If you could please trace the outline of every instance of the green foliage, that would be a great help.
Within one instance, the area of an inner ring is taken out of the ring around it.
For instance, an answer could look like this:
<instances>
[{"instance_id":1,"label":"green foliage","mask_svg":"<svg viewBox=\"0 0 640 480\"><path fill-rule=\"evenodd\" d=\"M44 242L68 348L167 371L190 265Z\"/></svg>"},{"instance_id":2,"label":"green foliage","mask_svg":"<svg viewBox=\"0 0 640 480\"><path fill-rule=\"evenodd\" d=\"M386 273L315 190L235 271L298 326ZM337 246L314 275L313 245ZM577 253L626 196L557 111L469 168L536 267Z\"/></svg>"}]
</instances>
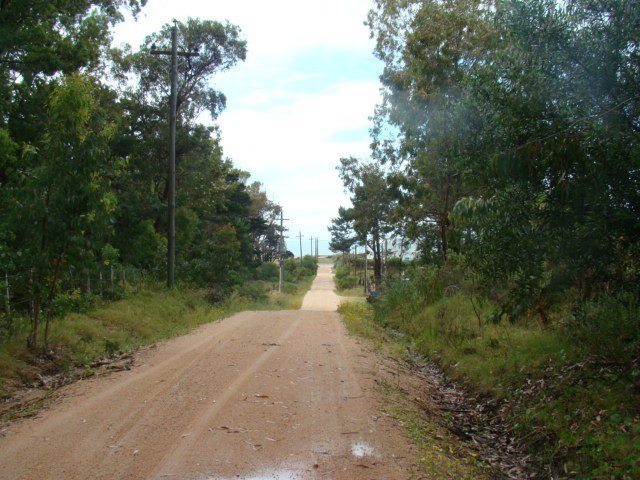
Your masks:
<instances>
[{"instance_id":1,"label":"green foliage","mask_svg":"<svg viewBox=\"0 0 640 480\"><path fill-rule=\"evenodd\" d=\"M406 232L421 247L423 259L432 261L437 251L447 260L449 250L466 252L483 293L498 303L497 318L505 314L514 320L535 313L550 322L554 304L564 301L563 292L576 291L583 300L599 294L614 285L629 292L637 282L634 256L639 223L636 215L638 172L638 73L627 66L638 60L637 44L640 33L637 23L630 20L634 2L572 2L566 5L544 0L508 1L497 4L475 0L405 2L379 0L368 20L377 43L376 53L385 63L383 104L377 111L374 126L374 156L380 163L391 163L399 168L391 178L399 196L395 229Z\"/></svg>"},{"instance_id":2,"label":"green foliage","mask_svg":"<svg viewBox=\"0 0 640 480\"><path fill-rule=\"evenodd\" d=\"M373 321L373 311L370 305L364 302L345 301L340 304L338 310L346 327L350 334L365 338L371 340L378 349L389 343L389 337L385 329Z\"/></svg>"},{"instance_id":3,"label":"green foliage","mask_svg":"<svg viewBox=\"0 0 640 480\"><path fill-rule=\"evenodd\" d=\"M166 238L158 234L153 227L151 220L145 220L139 224L136 235L131 240L130 248L126 249L124 255L123 260L128 264L147 269L151 269L162 263L166 255L167 242Z\"/></svg>"},{"instance_id":4,"label":"green foliage","mask_svg":"<svg viewBox=\"0 0 640 480\"><path fill-rule=\"evenodd\" d=\"M271 289L271 285L263 283L265 282L255 281L257 282L245 282L235 287L234 291L236 294L253 302L257 302L266 300L268 298L269 292Z\"/></svg>"},{"instance_id":5,"label":"green foliage","mask_svg":"<svg viewBox=\"0 0 640 480\"><path fill-rule=\"evenodd\" d=\"M637 364L637 354L640 343L639 316L637 296L625 293L603 297L584 303L576 310L568 306L554 314L557 318L554 327L539 323L534 315L518 322L486 322L492 304L479 304L474 295L473 283L463 275L464 262L456 268L449 261L446 266L409 269L406 280L397 280L387 285L382 296L373 306L373 320L393 335L402 337L422 356L438 360L449 376L472 390L502 401L511 421L529 449L537 455L534 460L535 467L561 478L633 478L638 470L640 412L636 409L640 398L640 370ZM367 326L359 326L359 331L367 331Z\"/></svg>"},{"instance_id":6,"label":"green foliage","mask_svg":"<svg viewBox=\"0 0 640 480\"><path fill-rule=\"evenodd\" d=\"M621 292L611 296L604 296L581 304L567 326L572 337L578 346L587 354L596 356L604 361L621 364L627 367L630 378L634 384L640 386L640 365L635 364L640 350L640 304L637 295L631 293Z\"/></svg>"},{"instance_id":7,"label":"green foliage","mask_svg":"<svg viewBox=\"0 0 640 480\"><path fill-rule=\"evenodd\" d=\"M332 248L341 248L344 253L348 252L350 247L358 241L361 245L366 245L373 253L374 276L378 284L382 279L382 241L384 237L391 229L389 224L395 203L392 190L389 186L386 174L380 166L373 162L364 162L352 157L341 159L337 169L345 190L351 194L352 207L348 209L340 207L338 218L332 220ZM349 234L352 229L354 234Z\"/></svg>"},{"instance_id":8,"label":"green foliage","mask_svg":"<svg viewBox=\"0 0 640 480\"><path fill-rule=\"evenodd\" d=\"M314 256L306 255L301 259L289 258L285 260L285 279L292 279L296 281L306 278L315 276L318 268L317 260Z\"/></svg>"},{"instance_id":9,"label":"green foliage","mask_svg":"<svg viewBox=\"0 0 640 480\"><path fill-rule=\"evenodd\" d=\"M160 31L148 37L137 53L128 48L110 51L107 62L111 26L122 19L122 7L137 14L146 0L84 0L43 2L35 0L26 8L17 1L2 2L0 9L0 200L4 207L0 223L0 267L11 279L12 316L2 316L9 332L16 331L17 319L33 304L29 344L36 349L41 322L45 324L44 344L48 343L51 320L70 311L84 308L75 275L115 264L142 269L160 277L166 268L167 128L168 62L150 52L151 44L168 51L172 25L164 25ZM248 186L249 173L236 169L230 160L223 158L217 127L198 124L198 118L204 109L215 119L225 105L225 96L211 87L210 76L230 68L246 57L246 44L237 26L209 20L191 19L177 24L179 49L199 49L199 55L180 67L177 142L178 201L177 210L177 276L179 281L202 287L220 287L225 297L263 261L268 261L277 247L278 230L273 222L280 208L268 200L258 181Z\"/></svg>"},{"instance_id":10,"label":"green foliage","mask_svg":"<svg viewBox=\"0 0 640 480\"><path fill-rule=\"evenodd\" d=\"M55 298L53 304L53 314L55 317L62 318L72 313L86 313L94 308L99 297L95 294L83 293L79 288L67 291L58 293Z\"/></svg>"},{"instance_id":11,"label":"green foliage","mask_svg":"<svg viewBox=\"0 0 640 480\"><path fill-rule=\"evenodd\" d=\"M358 278L350 274L351 269L347 266L340 265L336 267L335 272L334 281L338 292L355 288L358 284Z\"/></svg>"},{"instance_id":12,"label":"green foliage","mask_svg":"<svg viewBox=\"0 0 640 480\"><path fill-rule=\"evenodd\" d=\"M353 222L352 213L350 210L339 206L338 217L332 219L331 224L328 228L331 235L331 240L329 247L332 252L348 253L356 241L355 235L353 231Z\"/></svg>"},{"instance_id":13,"label":"green foliage","mask_svg":"<svg viewBox=\"0 0 640 480\"><path fill-rule=\"evenodd\" d=\"M267 281L278 281L280 274L280 266L276 263L264 263L259 266L256 272L257 279Z\"/></svg>"}]
</instances>

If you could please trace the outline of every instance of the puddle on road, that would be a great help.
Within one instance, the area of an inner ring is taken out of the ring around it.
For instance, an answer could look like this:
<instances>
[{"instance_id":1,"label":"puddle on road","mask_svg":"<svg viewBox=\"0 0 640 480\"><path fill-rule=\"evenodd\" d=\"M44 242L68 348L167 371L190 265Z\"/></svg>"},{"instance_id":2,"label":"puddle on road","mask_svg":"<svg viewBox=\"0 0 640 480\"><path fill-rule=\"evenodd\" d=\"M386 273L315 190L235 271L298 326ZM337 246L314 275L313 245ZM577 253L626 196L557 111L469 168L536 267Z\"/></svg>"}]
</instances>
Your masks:
<instances>
[{"instance_id":1,"label":"puddle on road","mask_svg":"<svg viewBox=\"0 0 640 480\"><path fill-rule=\"evenodd\" d=\"M310 478L308 470L305 474L302 470L295 471L291 470L279 470L275 471L265 471L257 473L245 475L235 475L227 477L215 476L208 477L207 480L302 480ZM356 458L373 457L377 457L377 452L372 446L365 442L360 441L351 444L351 455Z\"/></svg>"},{"instance_id":2,"label":"puddle on road","mask_svg":"<svg viewBox=\"0 0 640 480\"><path fill-rule=\"evenodd\" d=\"M354 457L358 458L362 458L366 456L376 456L376 450L368 444L364 442L356 442L351 445L351 452Z\"/></svg>"},{"instance_id":3,"label":"puddle on road","mask_svg":"<svg viewBox=\"0 0 640 480\"><path fill-rule=\"evenodd\" d=\"M258 474L240 475L229 477L208 477L208 480L304 480L302 474L293 471L285 470L269 472L262 472Z\"/></svg>"}]
</instances>

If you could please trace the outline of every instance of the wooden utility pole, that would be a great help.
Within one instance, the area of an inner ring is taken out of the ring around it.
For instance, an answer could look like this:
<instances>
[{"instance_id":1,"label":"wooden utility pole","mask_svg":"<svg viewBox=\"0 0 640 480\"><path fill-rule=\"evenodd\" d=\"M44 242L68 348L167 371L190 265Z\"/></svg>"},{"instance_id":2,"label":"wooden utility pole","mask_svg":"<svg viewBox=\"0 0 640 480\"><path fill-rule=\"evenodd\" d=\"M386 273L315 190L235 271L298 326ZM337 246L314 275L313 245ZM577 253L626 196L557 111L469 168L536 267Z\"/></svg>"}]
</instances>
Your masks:
<instances>
[{"instance_id":1,"label":"wooden utility pole","mask_svg":"<svg viewBox=\"0 0 640 480\"><path fill-rule=\"evenodd\" d=\"M284 259L286 251L284 237L285 239L283 221L288 219L283 219L283 212L281 208L280 221L280 232L281 232L279 244L279 280L278 291L281 292L284 279Z\"/></svg>"},{"instance_id":2,"label":"wooden utility pole","mask_svg":"<svg viewBox=\"0 0 640 480\"><path fill-rule=\"evenodd\" d=\"M198 52L177 52L177 26L174 19L174 25L171 32L171 50L156 50L153 46L150 54L157 55L171 55L171 82L170 105L169 159L168 178L168 233L167 272L167 284L168 288L173 288L175 276L175 216L176 198L175 177L176 151L175 147L177 116L177 56L194 57L198 56Z\"/></svg>"},{"instance_id":3,"label":"wooden utility pole","mask_svg":"<svg viewBox=\"0 0 640 480\"><path fill-rule=\"evenodd\" d=\"M364 290L365 296L368 292L368 274L367 251L366 238L365 236L364 253Z\"/></svg>"},{"instance_id":4,"label":"wooden utility pole","mask_svg":"<svg viewBox=\"0 0 640 480\"><path fill-rule=\"evenodd\" d=\"M300 231L298 237L299 238L300 248L300 266L302 266L302 240L303 236Z\"/></svg>"}]
</instances>

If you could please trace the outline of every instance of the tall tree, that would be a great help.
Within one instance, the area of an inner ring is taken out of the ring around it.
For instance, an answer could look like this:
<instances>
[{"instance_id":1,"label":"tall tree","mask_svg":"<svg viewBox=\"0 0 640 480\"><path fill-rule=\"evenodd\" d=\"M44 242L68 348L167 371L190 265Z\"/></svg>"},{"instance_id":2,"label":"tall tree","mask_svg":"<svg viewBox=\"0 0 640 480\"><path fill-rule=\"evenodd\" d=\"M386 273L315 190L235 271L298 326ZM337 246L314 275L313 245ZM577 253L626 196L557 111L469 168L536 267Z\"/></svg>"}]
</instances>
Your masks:
<instances>
[{"instance_id":1,"label":"tall tree","mask_svg":"<svg viewBox=\"0 0 640 480\"><path fill-rule=\"evenodd\" d=\"M97 261L109 236L110 224L117 202L109 187L109 180L115 167L109 144L117 119L112 108L113 100L91 79L76 75L64 78L52 91L47 111L45 130L41 139L27 155L34 164L13 189L11 201L7 206L9 217L15 225L13 252L20 260L19 271L31 271L30 284L33 303L29 346L36 348L41 307L46 313L45 345L48 341L48 326L51 319L53 301L63 268L82 266L88 260Z\"/></svg>"},{"instance_id":2,"label":"tall tree","mask_svg":"<svg viewBox=\"0 0 640 480\"><path fill-rule=\"evenodd\" d=\"M434 1L380 0L369 18L380 58L385 61L385 97L374 126L376 159L407 165L397 182L406 195L408 219L414 213L438 223L429 205L436 205L435 211L446 212L459 199L455 217L468 230L469 261L485 276L487 286L502 281L511 291L505 311L516 316L548 301L548 292L577 288L587 297L616 282L625 289L636 283L638 270L633 252L638 252L638 131L640 127L638 51L640 35L636 1L594 1L512 0L498 3L469 0ZM453 226L450 214L440 216L440 225Z\"/></svg>"},{"instance_id":3,"label":"tall tree","mask_svg":"<svg viewBox=\"0 0 640 480\"><path fill-rule=\"evenodd\" d=\"M210 224L213 217L220 217L227 197L233 190L227 180L231 167L223 159L216 128L199 123L200 115L206 111L213 120L225 106L225 96L212 88L210 82L212 76L233 66L236 62L244 60L246 53L246 43L241 37L239 28L228 23L190 18L187 22L177 22L179 50L199 51L199 56L182 61L178 68L178 123L176 144L177 200L180 222ZM167 143L170 66L165 57L151 55L152 47L161 50L170 50L171 25L164 25L161 31L146 38L138 52L132 53L129 49L111 51L114 77L122 82L122 104L127 121L116 144L120 154L127 157L129 166L126 176L121 178L117 186L118 195L122 198L122 212L118 219L118 229L123 239L138 235L157 245L157 235L166 233L166 204L168 200L168 187L167 176L168 154ZM190 248L185 235L180 234L182 251L176 252L185 262ZM133 262L136 254L124 239L120 247ZM140 230L139 225L153 223L156 235L150 235L146 229Z\"/></svg>"},{"instance_id":4,"label":"tall tree","mask_svg":"<svg viewBox=\"0 0 640 480\"><path fill-rule=\"evenodd\" d=\"M451 242L455 242L456 232L449 216L455 202L469 192L470 186L465 174L479 126L467 120L475 113L465 98L469 94L464 81L476 65L487 61L494 47L496 34L491 22L491 2L476 0L437 1L379 0L369 16L369 24L377 41L376 55L386 63L383 76L383 104L377 109L374 126L374 157L381 163L393 163L401 172L393 178L399 194L402 218L397 221L406 227L406 237L418 242L424 255L430 258L436 249L446 261Z\"/></svg>"},{"instance_id":5,"label":"tall tree","mask_svg":"<svg viewBox=\"0 0 640 480\"><path fill-rule=\"evenodd\" d=\"M375 163L367 163L350 157L340 159L340 164L337 168L344 187L351 195L352 208L344 211L346 220L350 218L353 222L353 228L358 240L369 247L373 251L374 267L374 277L379 285L382 278L382 244L385 234L389 233L392 228L389 222L395 202L384 171Z\"/></svg>"},{"instance_id":6,"label":"tall tree","mask_svg":"<svg viewBox=\"0 0 640 480\"><path fill-rule=\"evenodd\" d=\"M328 228L331 235L331 240L329 246L330 250L336 253L340 252L346 255L350 252L351 248L356 242L356 237L353 228L354 219L352 217L352 210L341 206L338 211L338 217L332 219L331 224Z\"/></svg>"}]
</instances>

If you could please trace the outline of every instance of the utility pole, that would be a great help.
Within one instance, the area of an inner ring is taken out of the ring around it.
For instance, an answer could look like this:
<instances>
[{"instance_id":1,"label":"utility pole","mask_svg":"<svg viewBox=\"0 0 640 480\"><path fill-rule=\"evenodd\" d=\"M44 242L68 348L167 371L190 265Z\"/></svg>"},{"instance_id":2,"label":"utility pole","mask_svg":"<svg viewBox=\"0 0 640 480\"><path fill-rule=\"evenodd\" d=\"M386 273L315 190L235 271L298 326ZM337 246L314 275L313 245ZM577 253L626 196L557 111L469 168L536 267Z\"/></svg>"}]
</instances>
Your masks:
<instances>
[{"instance_id":1,"label":"utility pole","mask_svg":"<svg viewBox=\"0 0 640 480\"><path fill-rule=\"evenodd\" d=\"M383 277L386 281L388 274L388 268L387 264L388 260L388 248L387 239L385 235L384 242L384 254L383 273Z\"/></svg>"},{"instance_id":2,"label":"utility pole","mask_svg":"<svg viewBox=\"0 0 640 480\"><path fill-rule=\"evenodd\" d=\"M278 292L282 292L282 287L284 280L284 258L286 250L285 246L284 235L284 230L283 221L288 219L283 219L283 212L281 208L280 221L280 232L281 232L279 248L279 267L280 267Z\"/></svg>"},{"instance_id":3,"label":"utility pole","mask_svg":"<svg viewBox=\"0 0 640 480\"><path fill-rule=\"evenodd\" d=\"M302 268L302 240L303 236L300 231L298 237L299 238L300 248L300 265Z\"/></svg>"},{"instance_id":4,"label":"utility pole","mask_svg":"<svg viewBox=\"0 0 640 480\"><path fill-rule=\"evenodd\" d=\"M310 238L310 256L313 256L314 254L313 248L314 243L313 240L314 240L312 235Z\"/></svg>"},{"instance_id":5,"label":"utility pole","mask_svg":"<svg viewBox=\"0 0 640 480\"><path fill-rule=\"evenodd\" d=\"M357 252L357 243L354 247L354 276L358 275L357 274L357 268L358 263Z\"/></svg>"},{"instance_id":6,"label":"utility pole","mask_svg":"<svg viewBox=\"0 0 640 480\"><path fill-rule=\"evenodd\" d=\"M368 272L367 253L368 253L367 248L366 242L366 238L365 236L364 251L364 290L365 296L368 292Z\"/></svg>"},{"instance_id":7,"label":"utility pole","mask_svg":"<svg viewBox=\"0 0 640 480\"><path fill-rule=\"evenodd\" d=\"M168 233L167 284L168 288L173 288L175 276L175 209L176 205L175 178L176 152L175 146L177 115L177 56L194 57L198 56L198 52L177 52L177 27L175 19L171 34L171 50L156 50L153 46L150 54L157 55L171 55L171 83L170 106L169 158L168 191Z\"/></svg>"}]
</instances>

